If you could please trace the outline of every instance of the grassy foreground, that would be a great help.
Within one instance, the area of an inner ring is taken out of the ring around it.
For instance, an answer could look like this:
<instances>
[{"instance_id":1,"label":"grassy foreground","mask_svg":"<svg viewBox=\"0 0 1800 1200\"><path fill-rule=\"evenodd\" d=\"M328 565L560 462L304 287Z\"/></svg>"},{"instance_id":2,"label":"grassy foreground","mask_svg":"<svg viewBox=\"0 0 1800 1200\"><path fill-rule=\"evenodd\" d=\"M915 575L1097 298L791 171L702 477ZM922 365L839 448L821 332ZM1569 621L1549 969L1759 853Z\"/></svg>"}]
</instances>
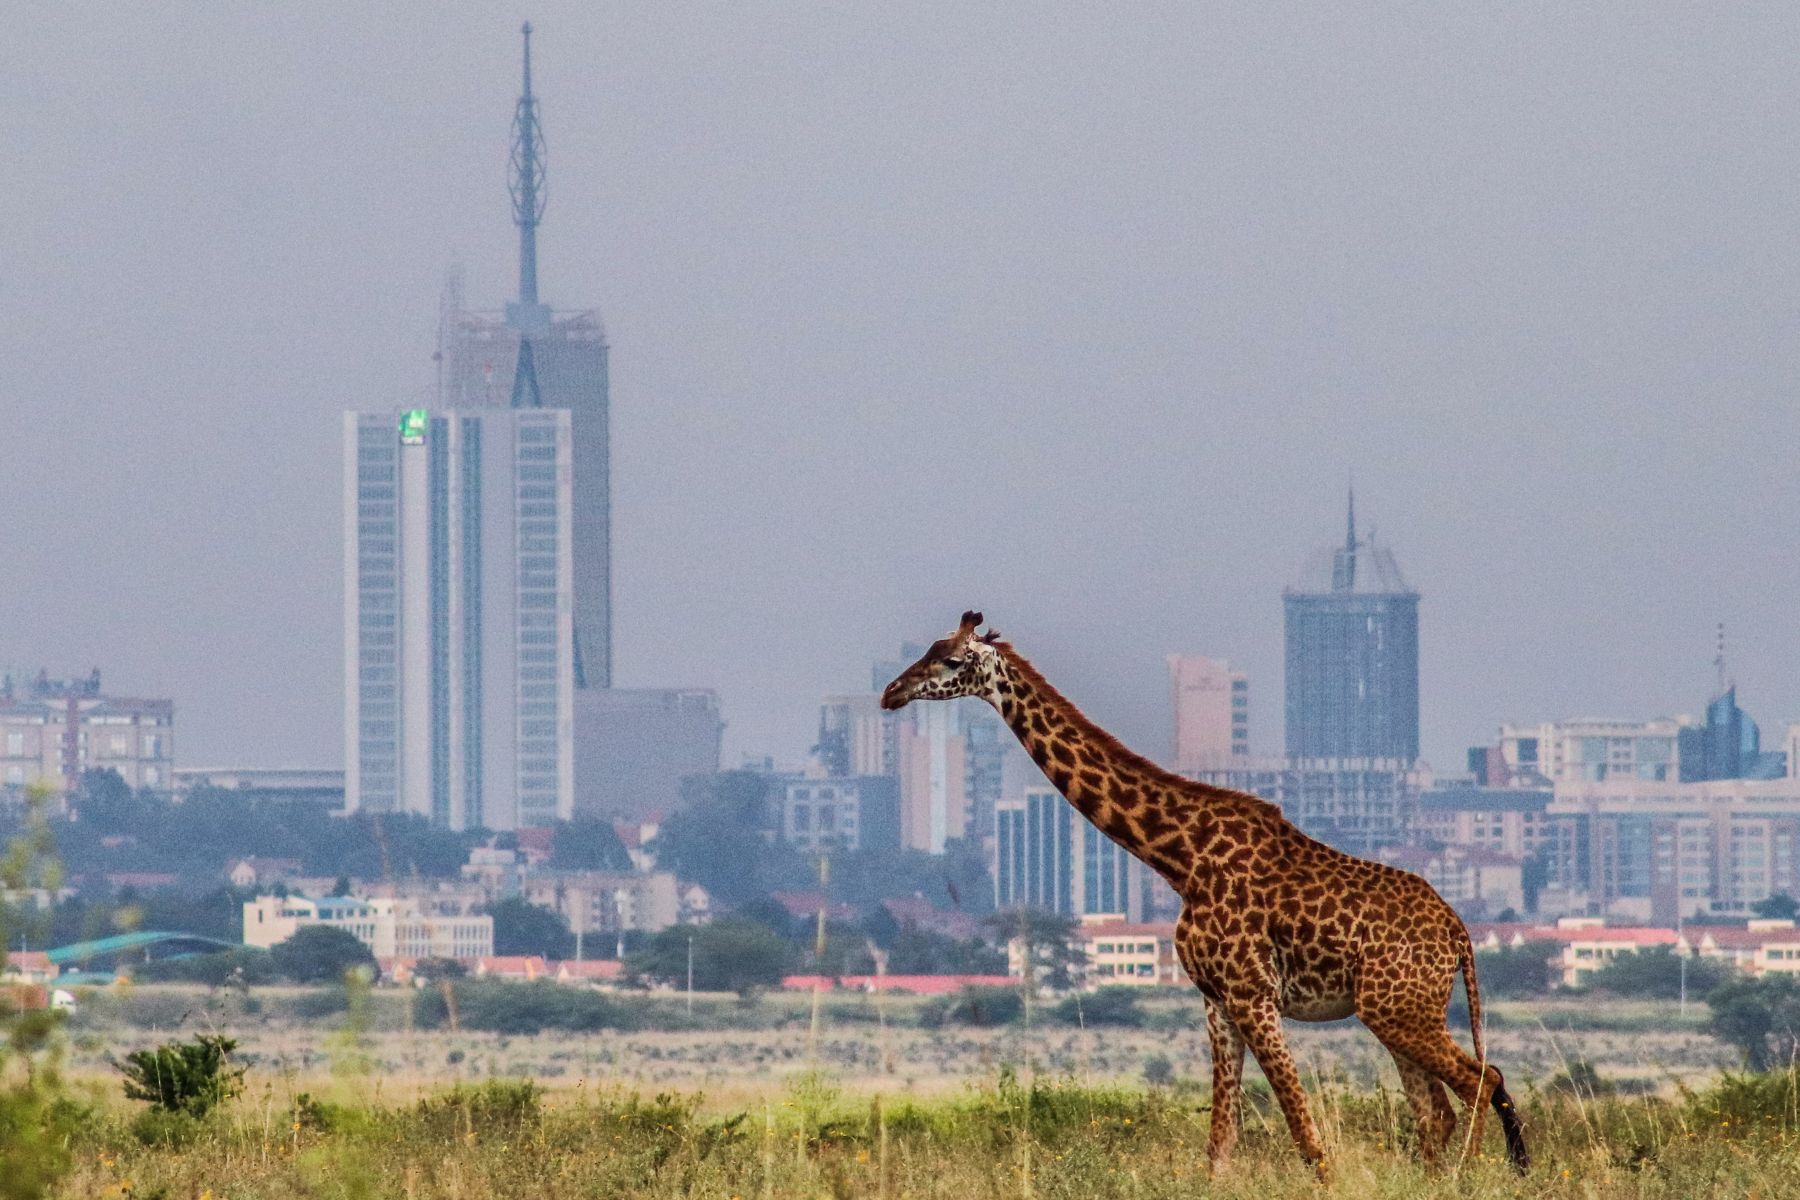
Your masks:
<instances>
[{"instance_id":1,"label":"grassy foreground","mask_svg":"<svg viewBox=\"0 0 1800 1200\"><path fill-rule=\"evenodd\" d=\"M1266 1098L1258 1099L1232 1169L1216 1181L1207 1176L1205 1097L1176 1092L1085 1088L1054 1079L1023 1087L1008 1074L954 1098L921 1103L844 1097L823 1077L806 1076L746 1108L714 1112L693 1096L542 1092L529 1083L491 1082L392 1107L279 1096L271 1085L203 1121L146 1121L123 1109L102 1109L85 1127L75 1148L79 1165L58 1194L69 1197L206 1198L393 1197L407 1200L592 1197L1080 1197L1418 1197L1610 1197L1789 1196L1800 1194L1800 1090L1792 1075L1728 1078L1707 1091L1671 1098L1593 1099L1561 1094L1532 1095L1523 1104L1537 1164L1522 1180L1501 1163L1498 1133L1490 1119L1483 1150L1432 1175L1409 1158L1410 1118L1395 1091L1327 1087L1313 1096L1334 1159L1332 1179L1323 1189L1300 1163Z\"/></svg>"}]
</instances>

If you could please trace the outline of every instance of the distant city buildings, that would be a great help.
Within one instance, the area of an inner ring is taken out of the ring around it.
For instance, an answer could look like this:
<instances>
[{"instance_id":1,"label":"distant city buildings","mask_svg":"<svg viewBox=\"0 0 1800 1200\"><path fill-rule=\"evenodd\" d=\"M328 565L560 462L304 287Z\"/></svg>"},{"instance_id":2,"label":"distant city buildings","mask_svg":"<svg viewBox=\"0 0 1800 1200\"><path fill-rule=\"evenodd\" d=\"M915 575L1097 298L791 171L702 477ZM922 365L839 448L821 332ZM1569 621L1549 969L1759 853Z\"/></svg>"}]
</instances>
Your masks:
<instances>
[{"instance_id":1,"label":"distant city buildings","mask_svg":"<svg viewBox=\"0 0 1800 1200\"><path fill-rule=\"evenodd\" d=\"M1310 565L1300 584L1284 593L1286 655L1285 737L1288 756L1302 759L1391 760L1411 765L1419 756L1418 594L1407 586L1390 551L1357 536L1352 497L1345 545Z\"/></svg>"},{"instance_id":2,"label":"distant city buildings","mask_svg":"<svg viewBox=\"0 0 1800 1200\"><path fill-rule=\"evenodd\" d=\"M1675 780L1678 776L1681 724L1671 718L1648 721L1603 720L1589 718L1531 725L1502 725L1496 755L1477 764L1477 751L1471 751L1471 763L1477 775L1491 785L1537 787L1576 781L1598 782L1611 778L1634 778L1646 780Z\"/></svg>"},{"instance_id":3,"label":"distant city buildings","mask_svg":"<svg viewBox=\"0 0 1800 1200\"><path fill-rule=\"evenodd\" d=\"M1286 818L1306 833L1350 853L1369 857L1382 846L1401 844L1411 827L1419 795L1430 782L1429 773L1410 759L1308 759L1290 756L1240 759L1190 773L1191 777L1214 786L1249 792L1280 806Z\"/></svg>"},{"instance_id":4,"label":"distant city buildings","mask_svg":"<svg viewBox=\"0 0 1800 1200\"><path fill-rule=\"evenodd\" d=\"M1168 659L1173 711L1173 769L1182 774L1224 764L1229 758L1249 755L1249 683L1246 675L1232 670L1227 662L1199 656L1169 655Z\"/></svg>"},{"instance_id":5,"label":"distant city buildings","mask_svg":"<svg viewBox=\"0 0 1800 1200\"><path fill-rule=\"evenodd\" d=\"M574 809L573 691L572 424L566 409L482 409L345 414L345 545L346 811L418 814L448 828L511 829L569 819Z\"/></svg>"},{"instance_id":6,"label":"distant city buildings","mask_svg":"<svg viewBox=\"0 0 1800 1200\"><path fill-rule=\"evenodd\" d=\"M130 698L104 694L97 668L87 676L69 680L51 679L46 670L24 683L7 676L0 684L0 795L18 798L29 785L45 784L62 794L72 790L88 770L115 770L130 788L166 793L174 786L174 705L171 700Z\"/></svg>"},{"instance_id":7,"label":"distant city buildings","mask_svg":"<svg viewBox=\"0 0 1800 1200\"><path fill-rule=\"evenodd\" d=\"M1131 921L1142 920L1147 874L1143 864L1085 820L1048 782L1027 786L1017 795L1001 799L997 808L993 872L996 908L1031 907L1068 915L1113 914Z\"/></svg>"},{"instance_id":8,"label":"distant city buildings","mask_svg":"<svg viewBox=\"0 0 1800 1200\"><path fill-rule=\"evenodd\" d=\"M1555 839L1549 850L1549 885L1539 907L1550 913L1596 913L1668 925L1701 914L1724 918L1752 916L1756 905L1775 894L1800 895L1800 779L1682 782L1609 777L1606 781L1574 781L1558 784L1548 812Z\"/></svg>"}]
</instances>

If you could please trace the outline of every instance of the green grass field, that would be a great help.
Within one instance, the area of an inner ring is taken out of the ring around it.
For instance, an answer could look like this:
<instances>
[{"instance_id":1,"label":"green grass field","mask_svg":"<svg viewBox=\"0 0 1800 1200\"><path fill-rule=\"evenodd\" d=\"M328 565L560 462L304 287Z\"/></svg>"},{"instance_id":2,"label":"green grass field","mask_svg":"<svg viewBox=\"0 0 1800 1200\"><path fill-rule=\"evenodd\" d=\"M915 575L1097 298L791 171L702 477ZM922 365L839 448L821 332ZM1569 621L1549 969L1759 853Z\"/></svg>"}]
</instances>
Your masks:
<instances>
[{"instance_id":1,"label":"green grass field","mask_svg":"<svg viewBox=\"0 0 1800 1200\"><path fill-rule=\"evenodd\" d=\"M929 1027L919 1001L836 995L823 1002L815 1039L809 996L701 997L690 1016L681 997L641 997L631 1032L500 1034L417 1026L414 994L259 988L256 1001L192 988L143 987L92 996L65 1031L74 1097L89 1108L69 1144L75 1167L54 1195L201 1198L376 1197L545 1200L555 1197L1045 1197L1524 1196L1612 1197L1800 1196L1800 1107L1793 1075L1742 1078L1727 1073L1736 1056L1705 1033L1705 1007L1587 999L1492 1004L1488 1044L1526 1115L1536 1166L1522 1181L1502 1162L1499 1132L1490 1118L1482 1145L1431 1173L1412 1160L1410 1118L1384 1052L1356 1025L1289 1026L1333 1160L1324 1189L1296 1156L1281 1119L1252 1070L1252 1105L1236 1161L1220 1179L1207 1174L1207 1065L1199 1002L1186 994L1148 997L1134 1027ZM211 1030L236 1037L248 1072L243 1095L203 1120L154 1118L123 1098L112 1061L130 1050ZM1611 1093L1596 1097L1569 1084L1571 1070Z\"/></svg>"},{"instance_id":2,"label":"green grass field","mask_svg":"<svg viewBox=\"0 0 1800 1200\"><path fill-rule=\"evenodd\" d=\"M1207 1115L1204 1095L1136 1088L1084 1088L1058 1078L1026 1085L1004 1075L956 1095L923 1101L841 1096L827 1078L805 1075L738 1106L714 1109L692 1096L538 1090L498 1080L392 1106L352 1098L368 1081L340 1080L332 1100L298 1099L268 1080L204 1123L137 1123L117 1105L88 1123L76 1139L77 1169L57 1194L69 1197L403 1197L407 1200L590 1197L1167 1197L1208 1195L1274 1200L1285 1196L1647 1197L1792 1196L1800 1192L1794 1077L1731 1081L1685 1097L1592 1100L1539 1093L1523 1103L1538 1164L1524 1180L1504 1166L1491 1120L1485 1144L1464 1159L1429 1173L1409 1158L1410 1122L1397 1092L1327 1087L1313 1094L1334 1160L1323 1188L1298 1160L1265 1099L1252 1112L1238 1157L1222 1178L1208 1178L1204 1155Z\"/></svg>"}]
</instances>

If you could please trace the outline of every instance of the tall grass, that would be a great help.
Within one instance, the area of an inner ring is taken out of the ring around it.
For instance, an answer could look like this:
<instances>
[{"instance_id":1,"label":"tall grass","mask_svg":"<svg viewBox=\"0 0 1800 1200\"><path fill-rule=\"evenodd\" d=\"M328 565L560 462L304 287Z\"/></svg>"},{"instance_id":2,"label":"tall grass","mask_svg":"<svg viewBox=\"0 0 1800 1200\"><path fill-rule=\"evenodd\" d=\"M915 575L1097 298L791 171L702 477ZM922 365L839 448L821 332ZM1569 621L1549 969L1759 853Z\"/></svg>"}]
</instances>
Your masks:
<instances>
[{"instance_id":1,"label":"tall grass","mask_svg":"<svg viewBox=\"0 0 1800 1200\"><path fill-rule=\"evenodd\" d=\"M1286 1197L1672 1197L1794 1194L1800 1175L1800 1082L1792 1076L1727 1077L1714 1087L1669 1099L1598 1097L1542 1091L1523 1104L1538 1166L1522 1181L1504 1165L1496 1134L1471 1159L1431 1174L1413 1161L1407 1107L1397 1093L1321 1084L1312 1097L1333 1158L1333 1180L1322 1188L1297 1158L1277 1114L1255 1099L1236 1161L1224 1176L1208 1184L1204 1152L1209 1114L1203 1095L1079 1085L1065 1078L1026 1083L1004 1072L954 1097L925 1103L893 1097L845 1099L826 1077L808 1074L745 1108L718 1111L694 1095L542 1090L529 1083L492 1081L393 1106L280 1095L275 1085L208 1118L199 1134L179 1147L139 1144L123 1111L110 1108L90 1121L73 1146L77 1167L62 1196L271 1197L318 1195L422 1200L586 1197L787 1196L1160 1198L1201 1194L1274 1200Z\"/></svg>"}]
</instances>

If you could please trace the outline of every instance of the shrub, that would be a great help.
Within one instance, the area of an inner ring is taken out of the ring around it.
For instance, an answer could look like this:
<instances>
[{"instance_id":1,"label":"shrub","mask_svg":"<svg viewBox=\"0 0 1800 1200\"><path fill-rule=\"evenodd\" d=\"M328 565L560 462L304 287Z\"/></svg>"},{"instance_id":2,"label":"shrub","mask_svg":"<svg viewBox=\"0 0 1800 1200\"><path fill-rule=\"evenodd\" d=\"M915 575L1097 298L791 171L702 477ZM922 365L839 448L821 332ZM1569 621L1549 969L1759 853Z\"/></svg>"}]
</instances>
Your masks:
<instances>
[{"instance_id":1,"label":"shrub","mask_svg":"<svg viewBox=\"0 0 1800 1200\"><path fill-rule=\"evenodd\" d=\"M953 997L938 998L920 1010L919 1022L922 1027L931 1028L947 1024L959 1024L980 1027L990 1027L1009 1024L1021 1019L1023 1014L1023 998L1019 991L1009 988L965 987Z\"/></svg>"},{"instance_id":2,"label":"shrub","mask_svg":"<svg viewBox=\"0 0 1800 1200\"><path fill-rule=\"evenodd\" d=\"M484 980L459 980L450 985L460 1028L517 1035L534 1035L547 1029L574 1032L592 1032L604 1029L623 1029L633 1026L632 1014L612 998L591 990L569 987L542 980L525 983ZM449 1008L442 990L420 992L413 1016L419 1027L436 1028L448 1023Z\"/></svg>"},{"instance_id":3,"label":"shrub","mask_svg":"<svg viewBox=\"0 0 1800 1200\"><path fill-rule=\"evenodd\" d=\"M1139 1004L1138 988L1126 986L1107 986L1089 995L1073 994L1063 999L1052 1011L1053 1018L1069 1025L1137 1027L1144 1023L1145 1015Z\"/></svg>"},{"instance_id":4,"label":"shrub","mask_svg":"<svg viewBox=\"0 0 1800 1200\"><path fill-rule=\"evenodd\" d=\"M1154 1053L1146 1058L1142 1070L1143 1079L1153 1087L1167 1086L1175 1080L1175 1074L1173 1062L1166 1054Z\"/></svg>"},{"instance_id":5,"label":"shrub","mask_svg":"<svg viewBox=\"0 0 1800 1200\"><path fill-rule=\"evenodd\" d=\"M541 1091L534 1082L527 1080L491 1080L474 1087L458 1086L441 1095L421 1100L416 1111L423 1126L435 1137L455 1137L478 1130L484 1135L514 1133L537 1124L541 1116Z\"/></svg>"},{"instance_id":6,"label":"shrub","mask_svg":"<svg viewBox=\"0 0 1800 1200\"><path fill-rule=\"evenodd\" d=\"M269 951L258 948L244 947L215 953L149 962L134 969L134 978L141 982L195 982L214 987L263 985L277 981L281 977Z\"/></svg>"},{"instance_id":7,"label":"shrub","mask_svg":"<svg viewBox=\"0 0 1800 1200\"><path fill-rule=\"evenodd\" d=\"M1789 977L1774 975L1760 979L1740 978L1728 980L1707 994L1707 1003L1710 1010L1710 1031L1713 1036L1737 1048L1752 1071L1765 1071L1776 1063L1793 1063L1800 1054L1800 987Z\"/></svg>"},{"instance_id":8,"label":"shrub","mask_svg":"<svg viewBox=\"0 0 1800 1200\"><path fill-rule=\"evenodd\" d=\"M231 1065L228 1058L237 1045L236 1040L216 1035L203 1035L189 1042L170 1042L153 1049L134 1051L118 1066L124 1075L124 1092L128 1099L146 1101L164 1112L200 1117L241 1091L244 1067Z\"/></svg>"}]
</instances>

